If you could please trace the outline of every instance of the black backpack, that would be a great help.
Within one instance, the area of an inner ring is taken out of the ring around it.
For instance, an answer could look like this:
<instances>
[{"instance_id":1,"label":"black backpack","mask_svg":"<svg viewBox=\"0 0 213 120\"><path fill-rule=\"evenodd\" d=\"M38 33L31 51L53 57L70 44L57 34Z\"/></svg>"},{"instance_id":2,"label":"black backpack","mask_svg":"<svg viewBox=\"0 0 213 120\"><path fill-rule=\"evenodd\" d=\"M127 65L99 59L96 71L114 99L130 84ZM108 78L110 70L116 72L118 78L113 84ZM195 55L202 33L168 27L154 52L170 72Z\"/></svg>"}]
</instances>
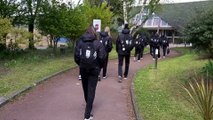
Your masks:
<instances>
[{"instance_id":1,"label":"black backpack","mask_svg":"<svg viewBox=\"0 0 213 120\"><path fill-rule=\"evenodd\" d=\"M124 35L124 39L121 40L121 43L122 51L129 52L131 51L132 47L132 40L130 36L129 37L129 33L128 35Z\"/></svg>"},{"instance_id":2,"label":"black backpack","mask_svg":"<svg viewBox=\"0 0 213 120\"><path fill-rule=\"evenodd\" d=\"M137 48L141 47L142 42L141 39L142 38L139 38L135 39L135 47Z\"/></svg>"},{"instance_id":3,"label":"black backpack","mask_svg":"<svg viewBox=\"0 0 213 120\"><path fill-rule=\"evenodd\" d=\"M109 45L108 37L101 37L100 41L103 45L106 51L108 52L108 43Z\"/></svg>"},{"instance_id":4,"label":"black backpack","mask_svg":"<svg viewBox=\"0 0 213 120\"><path fill-rule=\"evenodd\" d=\"M168 43L169 42L165 39L162 40L162 45L165 45L165 47Z\"/></svg>"},{"instance_id":5,"label":"black backpack","mask_svg":"<svg viewBox=\"0 0 213 120\"><path fill-rule=\"evenodd\" d=\"M96 62L97 58L97 52L95 48L94 43L93 41L89 42L83 42L80 48L80 64L85 65L88 67L92 67L90 66L92 65Z\"/></svg>"}]
</instances>

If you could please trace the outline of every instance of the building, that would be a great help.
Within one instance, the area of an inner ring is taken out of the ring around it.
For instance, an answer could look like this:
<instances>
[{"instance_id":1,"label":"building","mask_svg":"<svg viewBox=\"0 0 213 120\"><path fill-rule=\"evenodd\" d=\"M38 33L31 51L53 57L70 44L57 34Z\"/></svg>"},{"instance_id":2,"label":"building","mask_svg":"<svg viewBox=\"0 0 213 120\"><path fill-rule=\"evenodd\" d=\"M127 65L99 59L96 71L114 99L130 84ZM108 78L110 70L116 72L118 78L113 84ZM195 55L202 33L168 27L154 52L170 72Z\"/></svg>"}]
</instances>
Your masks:
<instances>
[{"instance_id":1,"label":"building","mask_svg":"<svg viewBox=\"0 0 213 120\"><path fill-rule=\"evenodd\" d=\"M133 24L139 26L141 25L151 33L155 33L158 31L160 35L165 34L170 40L170 42L177 43L183 42L184 28L192 21L203 12L213 6L213 1L201 1L199 2L180 3L168 4L164 4L160 6L160 10L155 12L150 15L149 11L146 6L143 12L144 13L140 13L141 6L133 7L131 12L129 13L134 14L135 14L130 21L132 25ZM146 19L146 20L143 24L144 19Z\"/></svg>"}]
</instances>

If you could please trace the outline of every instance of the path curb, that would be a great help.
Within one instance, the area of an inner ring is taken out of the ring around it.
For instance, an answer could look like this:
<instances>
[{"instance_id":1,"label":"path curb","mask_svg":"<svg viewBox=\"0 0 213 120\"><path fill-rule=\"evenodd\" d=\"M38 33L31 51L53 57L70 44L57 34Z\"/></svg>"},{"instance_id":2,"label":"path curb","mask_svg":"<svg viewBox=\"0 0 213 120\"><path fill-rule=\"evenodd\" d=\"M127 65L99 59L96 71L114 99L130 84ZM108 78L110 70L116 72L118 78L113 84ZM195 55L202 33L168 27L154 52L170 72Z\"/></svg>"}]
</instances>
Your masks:
<instances>
[{"instance_id":1,"label":"path curb","mask_svg":"<svg viewBox=\"0 0 213 120\"><path fill-rule=\"evenodd\" d=\"M132 82L131 80L130 91L131 96L130 94L131 97L131 100L133 108L133 109L135 116L136 120L143 120L143 119L140 114L139 110L137 106L136 101L134 90L134 85L133 80L134 82L137 73L135 73Z\"/></svg>"},{"instance_id":2,"label":"path curb","mask_svg":"<svg viewBox=\"0 0 213 120\"><path fill-rule=\"evenodd\" d=\"M77 68L75 67L71 67L73 68L68 68L64 70L62 70L58 72L54 73L51 75L45 77L39 80L31 85L26 87L21 90L15 92L10 95L9 95L5 97L0 97L0 107L4 106L5 104L11 101L16 98L16 97L29 90L45 81L49 80L49 79L62 73L64 73L72 69Z\"/></svg>"}]
</instances>

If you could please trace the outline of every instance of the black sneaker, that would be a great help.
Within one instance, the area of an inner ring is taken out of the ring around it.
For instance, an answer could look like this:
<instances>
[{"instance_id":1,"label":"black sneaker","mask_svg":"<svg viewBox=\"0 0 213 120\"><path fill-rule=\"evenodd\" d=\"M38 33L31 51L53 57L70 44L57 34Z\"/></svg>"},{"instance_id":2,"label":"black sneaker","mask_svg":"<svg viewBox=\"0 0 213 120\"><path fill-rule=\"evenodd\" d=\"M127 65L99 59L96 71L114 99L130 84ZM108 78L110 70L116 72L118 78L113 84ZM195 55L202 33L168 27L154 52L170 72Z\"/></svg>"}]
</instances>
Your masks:
<instances>
[{"instance_id":1,"label":"black sneaker","mask_svg":"<svg viewBox=\"0 0 213 120\"><path fill-rule=\"evenodd\" d=\"M101 81L101 77L99 75L98 77L98 81Z\"/></svg>"}]
</instances>

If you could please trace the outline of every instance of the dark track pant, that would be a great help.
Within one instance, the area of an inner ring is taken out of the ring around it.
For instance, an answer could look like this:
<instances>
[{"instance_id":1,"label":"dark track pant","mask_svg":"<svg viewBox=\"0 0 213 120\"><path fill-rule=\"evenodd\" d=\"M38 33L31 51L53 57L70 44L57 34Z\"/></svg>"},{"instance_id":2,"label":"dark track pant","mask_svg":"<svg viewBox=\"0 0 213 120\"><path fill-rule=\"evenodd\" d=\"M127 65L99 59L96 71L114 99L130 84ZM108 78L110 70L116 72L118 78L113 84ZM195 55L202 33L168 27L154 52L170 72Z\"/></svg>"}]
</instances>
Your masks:
<instances>
[{"instance_id":1,"label":"dark track pant","mask_svg":"<svg viewBox=\"0 0 213 120\"><path fill-rule=\"evenodd\" d=\"M108 55L107 54L105 61L104 60L103 71L103 77L105 77L107 72L108 59Z\"/></svg>"},{"instance_id":2,"label":"dark track pant","mask_svg":"<svg viewBox=\"0 0 213 120\"><path fill-rule=\"evenodd\" d=\"M166 54L167 46L163 46L162 49L163 47L163 56L167 55Z\"/></svg>"},{"instance_id":3,"label":"dark track pant","mask_svg":"<svg viewBox=\"0 0 213 120\"><path fill-rule=\"evenodd\" d=\"M140 60L141 56L142 49L140 48L135 48L135 53L134 57L138 59L136 60Z\"/></svg>"},{"instance_id":4,"label":"dark track pant","mask_svg":"<svg viewBox=\"0 0 213 120\"><path fill-rule=\"evenodd\" d=\"M84 116L85 118L89 118L91 113L94 100L95 96L96 88L98 80L98 76L100 71L100 69L96 68L98 69L90 69L80 68L80 73L82 77L82 85L84 94L84 98L86 103L86 106Z\"/></svg>"},{"instance_id":5,"label":"dark track pant","mask_svg":"<svg viewBox=\"0 0 213 120\"><path fill-rule=\"evenodd\" d=\"M122 77L123 77L122 66L123 68L123 62L125 58L125 66L124 77L127 77L128 75L130 60L130 54L126 55L118 55L118 75Z\"/></svg>"}]
</instances>

